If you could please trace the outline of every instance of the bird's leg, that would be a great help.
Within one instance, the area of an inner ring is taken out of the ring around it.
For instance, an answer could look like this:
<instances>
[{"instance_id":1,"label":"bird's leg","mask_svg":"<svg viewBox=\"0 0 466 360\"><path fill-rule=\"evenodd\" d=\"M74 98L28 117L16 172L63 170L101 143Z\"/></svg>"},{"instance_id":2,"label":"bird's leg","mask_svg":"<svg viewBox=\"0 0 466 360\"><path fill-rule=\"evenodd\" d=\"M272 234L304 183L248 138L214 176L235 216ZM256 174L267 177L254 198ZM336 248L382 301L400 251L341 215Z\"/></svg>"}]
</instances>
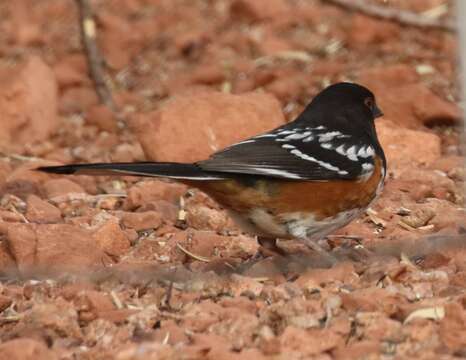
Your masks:
<instances>
[{"instance_id":1,"label":"bird's leg","mask_svg":"<svg viewBox=\"0 0 466 360\"><path fill-rule=\"evenodd\" d=\"M271 238L260 236L258 236L257 239L260 246L259 251L260 254L265 257L274 256L286 256L287 254L284 250L277 246L277 239L275 238Z\"/></svg>"},{"instance_id":2,"label":"bird's leg","mask_svg":"<svg viewBox=\"0 0 466 360\"><path fill-rule=\"evenodd\" d=\"M318 243L308 238L302 238L301 241L309 248L314 251L321 256L326 260L332 265L336 264L337 260L336 258L327 251L321 247Z\"/></svg>"}]
</instances>

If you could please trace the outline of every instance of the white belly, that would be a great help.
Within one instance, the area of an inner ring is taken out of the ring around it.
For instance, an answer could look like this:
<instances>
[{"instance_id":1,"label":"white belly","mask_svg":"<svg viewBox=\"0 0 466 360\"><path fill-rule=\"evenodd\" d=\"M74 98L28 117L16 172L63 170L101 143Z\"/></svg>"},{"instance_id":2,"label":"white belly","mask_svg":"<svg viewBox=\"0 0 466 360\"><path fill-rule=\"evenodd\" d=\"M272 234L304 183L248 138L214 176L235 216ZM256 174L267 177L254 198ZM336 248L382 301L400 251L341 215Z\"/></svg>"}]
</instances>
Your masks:
<instances>
[{"instance_id":1,"label":"white belly","mask_svg":"<svg viewBox=\"0 0 466 360\"><path fill-rule=\"evenodd\" d=\"M320 239L339 228L344 226L360 215L363 210L359 209L354 209L343 212L334 217L316 220L313 214L298 212L274 215L261 208L255 208L249 214L247 218L242 217L235 213L231 214L236 223L246 232L262 236L279 238L284 239L290 238L313 239Z\"/></svg>"}]
</instances>

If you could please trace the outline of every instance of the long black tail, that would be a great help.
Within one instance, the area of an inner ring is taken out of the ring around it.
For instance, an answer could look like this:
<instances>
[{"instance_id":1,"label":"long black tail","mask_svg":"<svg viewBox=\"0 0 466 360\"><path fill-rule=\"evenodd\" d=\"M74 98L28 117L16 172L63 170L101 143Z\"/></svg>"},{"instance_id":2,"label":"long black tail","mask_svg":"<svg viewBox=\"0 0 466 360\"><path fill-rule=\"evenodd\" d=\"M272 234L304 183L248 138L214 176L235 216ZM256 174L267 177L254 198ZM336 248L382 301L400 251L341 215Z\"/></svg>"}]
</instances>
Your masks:
<instances>
[{"instance_id":1,"label":"long black tail","mask_svg":"<svg viewBox=\"0 0 466 360\"><path fill-rule=\"evenodd\" d=\"M164 177L176 179L203 180L217 180L226 178L220 173L205 171L200 168L195 164L174 163L166 162L137 162L135 163L104 163L82 164L75 164L59 166L49 166L36 168L39 171L57 174L102 175L129 175L151 177Z\"/></svg>"}]
</instances>

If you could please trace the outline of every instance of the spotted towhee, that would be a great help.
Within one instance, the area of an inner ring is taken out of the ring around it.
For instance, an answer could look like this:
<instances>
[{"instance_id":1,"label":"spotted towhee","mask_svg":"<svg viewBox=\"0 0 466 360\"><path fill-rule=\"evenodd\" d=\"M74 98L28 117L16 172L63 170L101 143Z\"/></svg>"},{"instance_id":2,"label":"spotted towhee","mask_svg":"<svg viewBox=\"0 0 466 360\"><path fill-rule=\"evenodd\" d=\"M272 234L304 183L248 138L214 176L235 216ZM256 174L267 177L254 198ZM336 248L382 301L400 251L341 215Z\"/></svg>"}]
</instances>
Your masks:
<instances>
[{"instance_id":1,"label":"spotted towhee","mask_svg":"<svg viewBox=\"0 0 466 360\"><path fill-rule=\"evenodd\" d=\"M200 189L208 194L229 211L234 219L248 232L258 235L262 245L275 246L275 239L300 239L313 249L322 252L316 241L353 220L365 210L381 191L386 173L386 161L383 150L377 138L374 119L382 115L371 92L363 86L350 83L337 83L321 91L295 120L271 131L237 143L214 154L206 160L190 164L159 162L121 163L104 163L41 167L40 171L61 174L116 175L134 175L171 178Z\"/></svg>"}]
</instances>

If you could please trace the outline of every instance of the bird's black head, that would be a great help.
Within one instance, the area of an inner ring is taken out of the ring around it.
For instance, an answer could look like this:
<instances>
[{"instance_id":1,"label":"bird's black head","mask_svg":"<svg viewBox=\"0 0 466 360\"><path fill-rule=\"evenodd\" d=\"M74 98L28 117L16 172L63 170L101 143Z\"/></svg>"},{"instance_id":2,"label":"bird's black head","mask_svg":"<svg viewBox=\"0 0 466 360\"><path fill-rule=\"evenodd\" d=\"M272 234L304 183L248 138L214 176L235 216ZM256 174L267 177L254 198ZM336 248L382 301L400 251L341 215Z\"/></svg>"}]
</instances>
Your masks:
<instances>
[{"instance_id":1,"label":"bird's black head","mask_svg":"<svg viewBox=\"0 0 466 360\"><path fill-rule=\"evenodd\" d=\"M337 110L360 110L366 113L370 113L372 120L383 115L383 114L377 105L374 94L368 89L363 86L354 83L340 82L329 86L320 92L313 100L310 105L312 107L322 107Z\"/></svg>"}]
</instances>

